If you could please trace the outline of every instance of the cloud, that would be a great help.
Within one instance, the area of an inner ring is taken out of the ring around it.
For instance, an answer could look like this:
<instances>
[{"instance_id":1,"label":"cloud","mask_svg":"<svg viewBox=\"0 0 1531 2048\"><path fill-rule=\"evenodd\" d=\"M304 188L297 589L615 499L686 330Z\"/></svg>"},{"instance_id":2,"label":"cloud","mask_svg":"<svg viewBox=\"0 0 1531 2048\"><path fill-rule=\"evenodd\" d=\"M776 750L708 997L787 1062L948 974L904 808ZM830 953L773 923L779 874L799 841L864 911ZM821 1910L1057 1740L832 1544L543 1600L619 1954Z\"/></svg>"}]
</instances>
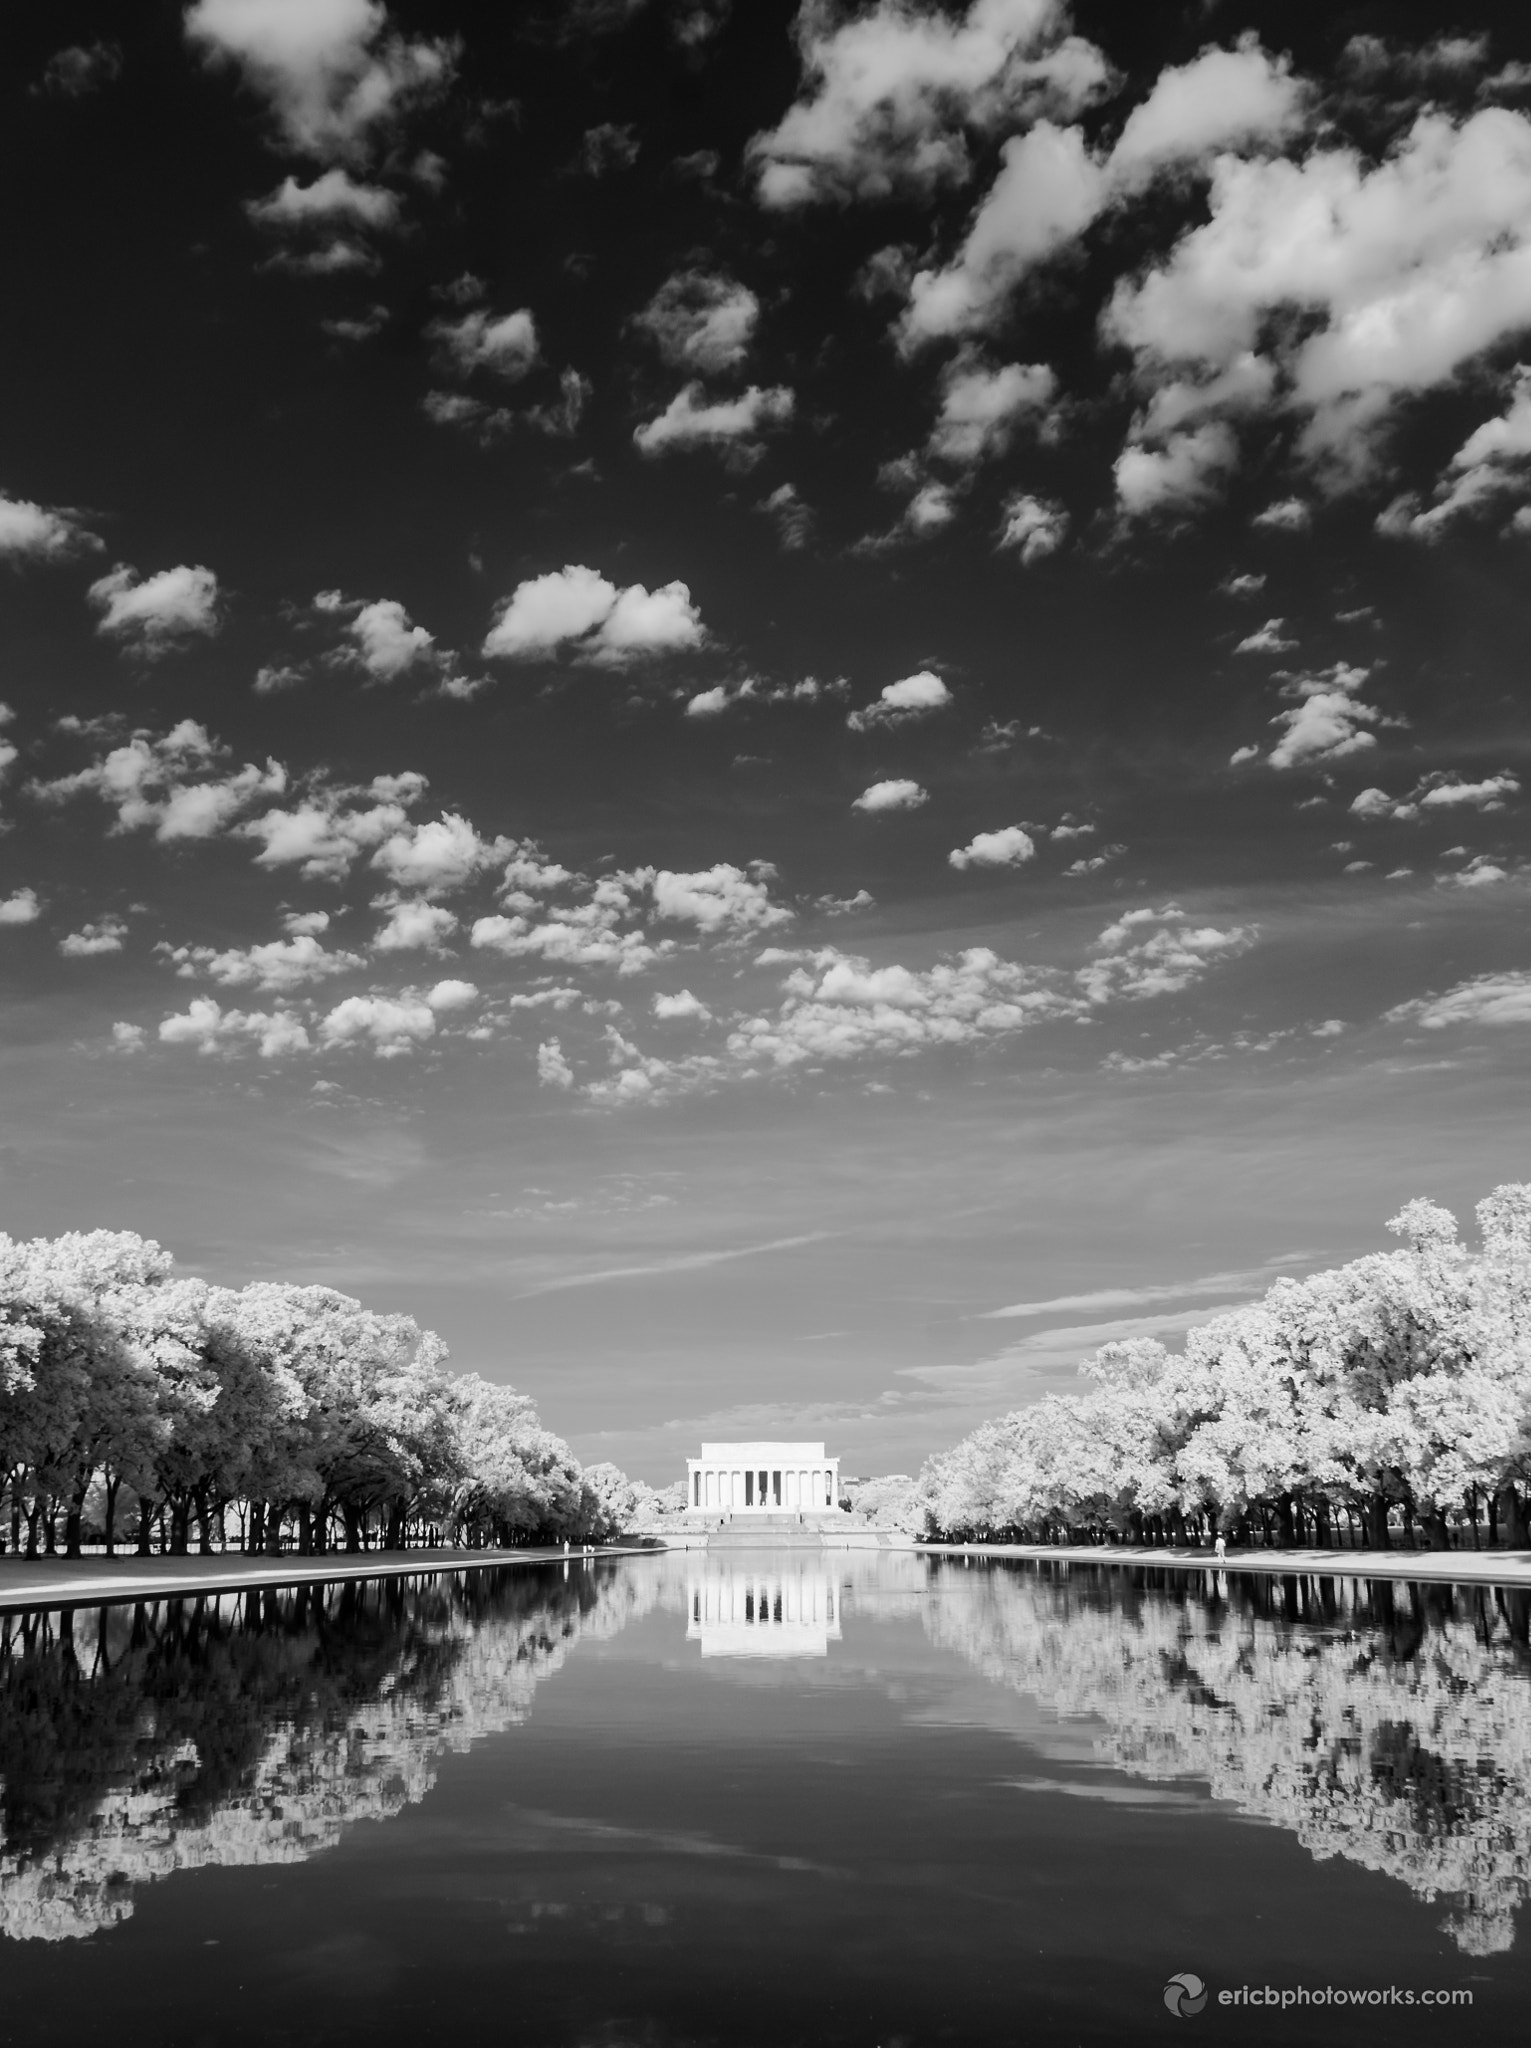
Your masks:
<instances>
[{"instance_id":1,"label":"cloud","mask_svg":"<svg viewBox=\"0 0 1531 2048\"><path fill-rule=\"evenodd\" d=\"M852 808L870 814L909 810L920 807L929 800L928 792L912 779L894 778L873 783L854 800Z\"/></svg>"},{"instance_id":2,"label":"cloud","mask_svg":"<svg viewBox=\"0 0 1531 2048\"><path fill-rule=\"evenodd\" d=\"M776 487L760 504L759 509L768 513L776 524L779 543L785 551L793 552L805 548L813 536L814 512L802 499L792 484L788 482Z\"/></svg>"},{"instance_id":3,"label":"cloud","mask_svg":"<svg viewBox=\"0 0 1531 2048\"><path fill-rule=\"evenodd\" d=\"M380 952L414 950L439 951L458 926L458 917L441 906L417 898L403 900L392 905L389 916L372 940L373 951Z\"/></svg>"},{"instance_id":4,"label":"cloud","mask_svg":"<svg viewBox=\"0 0 1531 2048\"><path fill-rule=\"evenodd\" d=\"M354 645L356 657L369 674L380 681L392 681L419 664L433 661L435 654L435 638L428 630L411 622L404 606L396 600L383 599L362 603L346 629Z\"/></svg>"},{"instance_id":5,"label":"cloud","mask_svg":"<svg viewBox=\"0 0 1531 2048\"><path fill-rule=\"evenodd\" d=\"M1294 496L1271 503L1252 519L1253 526L1276 531L1297 532L1306 531L1311 525L1311 507L1303 500Z\"/></svg>"},{"instance_id":6,"label":"cloud","mask_svg":"<svg viewBox=\"0 0 1531 2048\"><path fill-rule=\"evenodd\" d=\"M17 927L33 923L40 917L41 907L37 892L28 886L15 889L9 896L0 899L0 927Z\"/></svg>"},{"instance_id":7,"label":"cloud","mask_svg":"<svg viewBox=\"0 0 1531 2048\"><path fill-rule=\"evenodd\" d=\"M663 1021L686 1020L701 1022L710 1021L712 1014L708 1007L687 988L671 994L658 992L652 999L651 1006L654 1016Z\"/></svg>"},{"instance_id":8,"label":"cloud","mask_svg":"<svg viewBox=\"0 0 1531 2048\"><path fill-rule=\"evenodd\" d=\"M536 1056L538 1079L542 1085L569 1091L574 1085L574 1073L563 1053L559 1039L554 1038L539 1044Z\"/></svg>"},{"instance_id":9,"label":"cloud","mask_svg":"<svg viewBox=\"0 0 1531 2048\"><path fill-rule=\"evenodd\" d=\"M1302 450L1342 479L1365 470L1376 433L1399 398L1444 384L1531 320L1531 120L1502 108L1485 107L1459 123L1442 111L1427 111L1379 162L1350 147L1316 148L1299 162L1219 156L1212 166L1207 218L1181 235L1166 260L1118 284L1104 324L1105 337L1133 348L1143 369L1179 363L1217 372L1265 344L1283 372L1286 405L1306 418Z\"/></svg>"},{"instance_id":10,"label":"cloud","mask_svg":"<svg viewBox=\"0 0 1531 2048\"><path fill-rule=\"evenodd\" d=\"M1531 367L1519 365L1514 373L1513 396L1504 414L1481 424L1454 454L1429 506L1422 508L1412 494L1396 500L1377 518L1377 529L1384 534L1434 541L1459 521L1499 511L1508 496L1526 497L1531 487Z\"/></svg>"},{"instance_id":11,"label":"cloud","mask_svg":"<svg viewBox=\"0 0 1531 2048\"><path fill-rule=\"evenodd\" d=\"M997 868L1018 866L1031 860L1035 854L1035 842L1023 827L1016 825L989 832L979 832L965 847L952 850L947 857L952 867L962 870L975 866Z\"/></svg>"},{"instance_id":12,"label":"cloud","mask_svg":"<svg viewBox=\"0 0 1531 2048\"><path fill-rule=\"evenodd\" d=\"M973 1320L1019 1319L1045 1315L1136 1307L1153 1303L1200 1297L1227 1299L1263 1292L1271 1283L1271 1265L1251 1271L1228 1271L1177 1283L1160 1283L1128 1288L1108 1288L1036 1301L1021 1302L977 1314Z\"/></svg>"},{"instance_id":13,"label":"cloud","mask_svg":"<svg viewBox=\"0 0 1531 2048\"><path fill-rule=\"evenodd\" d=\"M609 172L627 169L635 160L641 149L636 130L632 125L607 122L588 128L583 135L580 157L581 168L591 177L601 177Z\"/></svg>"},{"instance_id":14,"label":"cloud","mask_svg":"<svg viewBox=\"0 0 1531 2048\"><path fill-rule=\"evenodd\" d=\"M750 874L728 863L718 863L708 870L686 873L662 869L641 871L637 879L650 881L656 918L693 923L704 933L743 933L769 929L791 921L792 911L770 901L768 880L775 870L758 866Z\"/></svg>"},{"instance_id":15,"label":"cloud","mask_svg":"<svg viewBox=\"0 0 1531 2048\"><path fill-rule=\"evenodd\" d=\"M1005 451L1022 419L1033 418L1051 403L1056 391L1056 375L1047 364L987 364L972 348L965 348L943 369L941 409L926 446L930 457L968 467Z\"/></svg>"},{"instance_id":16,"label":"cloud","mask_svg":"<svg viewBox=\"0 0 1531 2048\"><path fill-rule=\"evenodd\" d=\"M782 210L825 199L881 199L900 189L925 194L966 177L970 162L964 130L985 134L1018 121L1040 103L1068 113L1091 102L1110 80L1109 66L1095 46L1065 35L1066 12L1056 0L975 0L961 17L916 11L893 0L880 1L847 21L814 9L799 14L797 33L804 77L803 93L775 128L754 137L748 151L762 204Z\"/></svg>"},{"instance_id":17,"label":"cloud","mask_svg":"<svg viewBox=\"0 0 1531 2048\"><path fill-rule=\"evenodd\" d=\"M371 864L398 886L431 897L455 890L491 867L501 863L516 850L514 842L503 837L484 839L467 819L449 811L436 820L419 824L399 823L383 837L372 855Z\"/></svg>"},{"instance_id":18,"label":"cloud","mask_svg":"<svg viewBox=\"0 0 1531 2048\"><path fill-rule=\"evenodd\" d=\"M311 1042L303 1021L290 1011L254 1012L226 1011L212 998L194 998L185 1013L170 1015L161 1021L157 1034L161 1043L173 1046L192 1046L203 1056L223 1055L227 1057L252 1046L266 1059L309 1050Z\"/></svg>"},{"instance_id":19,"label":"cloud","mask_svg":"<svg viewBox=\"0 0 1531 2048\"><path fill-rule=\"evenodd\" d=\"M151 828L162 843L215 837L253 803L283 794L287 786L286 770L269 759L263 770L250 763L233 772L218 772L218 764L229 756L198 721L184 720L159 737L142 730L80 771L31 786L32 795L54 803L84 792L97 795L116 810L116 832Z\"/></svg>"},{"instance_id":20,"label":"cloud","mask_svg":"<svg viewBox=\"0 0 1531 2048\"><path fill-rule=\"evenodd\" d=\"M388 131L409 110L439 97L453 80L457 48L451 40L408 39L390 30L387 9L376 0L196 0L183 17L186 37L210 62L233 64L266 101L288 145L319 160L353 156L365 149L374 131Z\"/></svg>"},{"instance_id":21,"label":"cloud","mask_svg":"<svg viewBox=\"0 0 1531 2048\"><path fill-rule=\"evenodd\" d=\"M236 828L240 835L261 841L256 864L268 868L296 866L306 879L337 880L346 874L359 855L408 827L407 808L424 796L425 778L411 771L399 776L376 778L365 792L319 788L289 809L272 809ZM355 802L370 796L373 802Z\"/></svg>"},{"instance_id":22,"label":"cloud","mask_svg":"<svg viewBox=\"0 0 1531 2048\"><path fill-rule=\"evenodd\" d=\"M0 558L14 566L62 563L103 547L100 539L80 525L80 515L70 509L45 507L29 500L15 499L0 493Z\"/></svg>"},{"instance_id":23,"label":"cloud","mask_svg":"<svg viewBox=\"0 0 1531 2048\"><path fill-rule=\"evenodd\" d=\"M1174 903L1157 910L1147 907L1127 912L1102 932L1094 943L1098 958L1079 971L1076 981L1091 1005L1120 1000L1135 1000L1182 992L1201 979L1211 965L1236 956L1256 943L1256 929L1239 925L1222 931L1213 925L1197 925Z\"/></svg>"},{"instance_id":24,"label":"cloud","mask_svg":"<svg viewBox=\"0 0 1531 2048\"><path fill-rule=\"evenodd\" d=\"M159 947L183 976L190 977L200 973L223 986L254 986L265 992L290 993L302 987L362 968L366 961L358 954L327 950L314 935L301 933L287 939L256 944L246 949L234 948L221 951L207 946Z\"/></svg>"},{"instance_id":25,"label":"cloud","mask_svg":"<svg viewBox=\"0 0 1531 2048\"><path fill-rule=\"evenodd\" d=\"M58 950L65 958L83 958L121 952L128 927L121 918L109 915L94 922L88 922L78 931L69 933L59 941Z\"/></svg>"},{"instance_id":26,"label":"cloud","mask_svg":"<svg viewBox=\"0 0 1531 2048\"><path fill-rule=\"evenodd\" d=\"M759 300L751 290L727 276L693 269L677 271L661 286L647 306L634 317L633 324L653 339L665 361L675 368L695 373L715 374L738 367L748 353L759 318Z\"/></svg>"},{"instance_id":27,"label":"cloud","mask_svg":"<svg viewBox=\"0 0 1531 2048\"><path fill-rule=\"evenodd\" d=\"M1073 241L1100 211L1107 190L1105 172L1089 150L1080 131L1043 120L1024 135L1010 137L1001 148L1002 167L990 191L975 212L958 255L944 268L918 270L910 280L908 303L896 330L906 351L939 339L983 331L999 317L1011 294L1027 273Z\"/></svg>"},{"instance_id":28,"label":"cloud","mask_svg":"<svg viewBox=\"0 0 1531 2048\"><path fill-rule=\"evenodd\" d=\"M709 399L699 380L684 385L661 414L636 428L632 439L642 453L649 456L698 447L721 449L744 461L755 461L763 449L762 434L791 420L795 403L793 393L785 387L764 388L752 385L742 394L732 399Z\"/></svg>"},{"instance_id":29,"label":"cloud","mask_svg":"<svg viewBox=\"0 0 1531 2048\"><path fill-rule=\"evenodd\" d=\"M814 1231L744 1246L704 1252L679 1254L643 1263L601 1269L546 1281L513 1297L522 1300L545 1294L621 1280L705 1269L714 1265L824 1241L835 1233ZM557 1041L551 1041L552 1049L557 1053Z\"/></svg>"},{"instance_id":30,"label":"cloud","mask_svg":"<svg viewBox=\"0 0 1531 2048\"><path fill-rule=\"evenodd\" d=\"M1299 644L1294 640L1283 637L1285 619L1274 617L1265 621L1263 625L1242 638L1233 649L1234 654L1282 654L1292 651Z\"/></svg>"},{"instance_id":31,"label":"cloud","mask_svg":"<svg viewBox=\"0 0 1531 2048\"><path fill-rule=\"evenodd\" d=\"M314 227L328 228L339 222L385 232L399 226L402 205L397 195L386 188L355 181L344 168L332 167L305 184L291 174L267 197L246 202L246 214L257 226L283 232Z\"/></svg>"},{"instance_id":32,"label":"cloud","mask_svg":"<svg viewBox=\"0 0 1531 2048\"><path fill-rule=\"evenodd\" d=\"M1058 503L1023 492L1016 492L1006 501L1003 510L1003 521L997 545L1000 550L1014 549L1027 566L1055 552L1063 543L1068 528L1068 515Z\"/></svg>"},{"instance_id":33,"label":"cloud","mask_svg":"<svg viewBox=\"0 0 1531 2048\"><path fill-rule=\"evenodd\" d=\"M389 995L373 994L346 998L327 1013L318 1026L320 1046L325 1049L369 1045L377 1058L389 1059L408 1055L435 1035L438 1013L453 1011L478 995L472 983L443 981L427 992L405 990Z\"/></svg>"},{"instance_id":34,"label":"cloud","mask_svg":"<svg viewBox=\"0 0 1531 2048\"><path fill-rule=\"evenodd\" d=\"M948 707L954 700L950 689L939 676L928 670L922 670L887 685L873 702L848 713L846 723L851 730L861 732L904 724Z\"/></svg>"},{"instance_id":35,"label":"cloud","mask_svg":"<svg viewBox=\"0 0 1531 2048\"><path fill-rule=\"evenodd\" d=\"M1283 694L1298 698L1295 708L1278 714L1271 722L1285 730L1267 757L1270 766L1279 770L1325 764L1371 749L1377 741L1365 727L1381 722L1381 715L1375 708L1359 700L1355 694L1367 680L1367 670L1338 663L1328 670L1293 678L1283 688Z\"/></svg>"},{"instance_id":36,"label":"cloud","mask_svg":"<svg viewBox=\"0 0 1531 2048\"><path fill-rule=\"evenodd\" d=\"M566 650L577 660L616 667L663 653L683 652L701 645L707 637L687 586L676 580L651 592L639 583L620 589L598 573L578 564L524 581L495 607L494 622L483 646L483 654L517 660L545 658Z\"/></svg>"},{"instance_id":37,"label":"cloud","mask_svg":"<svg viewBox=\"0 0 1531 2048\"><path fill-rule=\"evenodd\" d=\"M1459 1025L1509 1027L1531 1024L1531 973L1510 971L1477 976L1454 986L1441 995L1415 999L1399 1005L1384 1014L1387 1022L1416 1023L1429 1030L1440 1030Z\"/></svg>"},{"instance_id":38,"label":"cloud","mask_svg":"<svg viewBox=\"0 0 1531 2048\"><path fill-rule=\"evenodd\" d=\"M843 678L826 681L810 675L791 683L777 684L749 675L738 681L721 683L693 695L687 702L685 716L697 718L712 718L741 703L750 702L771 705L791 703L812 704L843 697L847 688Z\"/></svg>"},{"instance_id":39,"label":"cloud","mask_svg":"<svg viewBox=\"0 0 1531 2048\"><path fill-rule=\"evenodd\" d=\"M70 45L56 51L48 58L39 83L31 90L63 98L79 98L114 82L122 74L123 52L116 42L98 41L89 45Z\"/></svg>"},{"instance_id":40,"label":"cloud","mask_svg":"<svg viewBox=\"0 0 1531 2048\"><path fill-rule=\"evenodd\" d=\"M1521 793L1519 779L1507 770L1472 783L1443 770L1426 777L1407 798L1393 798L1376 786L1361 791L1351 802L1351 813L1368 820L1413 820L1429 812L1469 808L1484 812L1501 811L1509 800Z\"/></svg>"},{"instance_id":41,"label":"cloud","mask_svg":"<svg viewBox=\"0 0 1531 2048\"><path fill-rule=\"evenodd\" d=\"M1144 183L1165 167L1196 160L1236 143L1284 141L1304 124L1307 95L1305 87L1291 76L1286 58L1271 59L1252 35L1245 35L1234 50L1207 48L1187 64L1161 71L1147 97L1129 113L1110 158L1110 171L1116 183L1130 188Z\"/></svg>"},{"instance_id":42,"label":"cloud","mask_svg":"<svg viewBox=\"0 0 1531 2048\"><path fill-rule=\"evenodd\" d=\"M472 309L454 320L441 318L429 324L426 333L440 345L448 361L461 375L484 369L512 383L524 377L539 361L540 349L534 315L525 307L497 317L482 309Z\"/></svg>"},{"instance_id":43,"label":"cloud","mask_svg":"<svg viewBox=\"0 0 1531 2048\"><path fill-rule=\"evenodd\" d=\"M1167 511L1177 513L1200 506L1217 493L1236 465L1238 449L1235 433L1225 420L1211 420L1167 436L1160 447L1150 447L1134 442L1124 447L1113 466L1118 500L1128 517L1144 517Z\"/></svg>"},{"instance_id":44,"label":"cloud","mask_svg":"<svg viewBox=\"0 0 1531 2048\"><path fill-rule=\"evenodd\" d=\"M746 1067L780 1071L810 1064L871 1056L907 1056L939 1046L956 1047L1011 1033L1048 1017L1072 1013L1073 1002L1058 992L1049 973L1003 961L988 948L977 947L923 971L896 965L873 968L867 959L824 948L809 966L796 967L784 982L785 997L776 1015L742 1018L728 1040L729 1053Z\"/></svg>"},{"instance_id":45,"label":"cloud","mask_svg":"<svg viewBox=\"0 0 1531 2048\"><path fill-rule=\"evenodd\" d=\"M216 635L221 625L219 584L215 573L205 567L183 565L139 579L134 569L121 564L89 586L88 596L100 613L96 631L117 640L145 659L157 659L195 637Z\"/></svg>"}]
</instances>

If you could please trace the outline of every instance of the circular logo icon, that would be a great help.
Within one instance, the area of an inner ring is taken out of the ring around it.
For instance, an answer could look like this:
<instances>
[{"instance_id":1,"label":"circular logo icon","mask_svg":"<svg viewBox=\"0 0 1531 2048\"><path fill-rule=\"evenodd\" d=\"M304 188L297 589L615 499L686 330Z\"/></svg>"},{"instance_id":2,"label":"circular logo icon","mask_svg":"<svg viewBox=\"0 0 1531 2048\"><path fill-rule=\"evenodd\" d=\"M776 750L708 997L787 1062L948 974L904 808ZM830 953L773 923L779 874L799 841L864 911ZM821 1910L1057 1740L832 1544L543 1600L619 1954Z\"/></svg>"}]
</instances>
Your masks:
<instances>
[{"instance_id":1,"label":"circular logo icon","mask_svg":"<svg viewBox=\"0 0 1531 2048\"><path fill-rule=\"evenodd\" d=\"M1207 2003L1207 1992L1201 1979L1193 1973L1185 1972L1170 1977L1164 1989L1164 2002L1169 2011L1177 2017L1191 2017L1200 2013Z\"/></svg>"}]
</instances>

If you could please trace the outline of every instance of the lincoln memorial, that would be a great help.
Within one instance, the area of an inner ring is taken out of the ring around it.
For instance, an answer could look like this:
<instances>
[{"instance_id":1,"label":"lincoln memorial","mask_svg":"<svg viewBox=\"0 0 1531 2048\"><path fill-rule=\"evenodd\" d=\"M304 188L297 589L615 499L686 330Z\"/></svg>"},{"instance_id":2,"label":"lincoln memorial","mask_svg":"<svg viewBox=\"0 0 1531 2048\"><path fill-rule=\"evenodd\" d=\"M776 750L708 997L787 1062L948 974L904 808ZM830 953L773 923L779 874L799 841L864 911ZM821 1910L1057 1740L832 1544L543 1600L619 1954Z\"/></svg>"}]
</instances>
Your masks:
<instances>
[{"instance_id":1,"label":"lincoln memorial","mask_svg":"<svg viewBox=\"0 0 1531 2048\"><path fill-rule=\"evenodd\" d=\"M700 1457L688 1459L687 1504L689 1513L744 1519L787 1515L838 1513L840 1458L827 1456L822 1442L703 1443Z\"/></svg>"}]
</instances>

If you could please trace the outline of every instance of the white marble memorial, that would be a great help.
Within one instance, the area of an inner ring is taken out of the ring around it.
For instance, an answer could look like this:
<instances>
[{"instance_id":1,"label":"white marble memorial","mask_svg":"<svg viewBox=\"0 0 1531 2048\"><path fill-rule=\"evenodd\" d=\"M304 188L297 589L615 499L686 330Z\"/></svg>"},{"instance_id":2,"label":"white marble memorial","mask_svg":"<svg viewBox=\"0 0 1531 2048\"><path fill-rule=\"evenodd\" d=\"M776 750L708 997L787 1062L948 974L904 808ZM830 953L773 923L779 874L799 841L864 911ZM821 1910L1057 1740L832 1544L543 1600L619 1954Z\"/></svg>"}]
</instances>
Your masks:
<instances>
[{"instance_id":1,"label":"white marble memorial","mask_svg":"<svg viewBox=\"0 0 1531 2048\"><path fill-rule=\"evenodd\" d=\"M699 1643L702 1657L794 1658L827 1656L830 1643L841 1639L839 1578L819 1559L783 1559L769 1555L723 1562L698 1553L687 1582L687 1640Z\"/></svg>"},{"instance_id":2,"label":"white marble memorial","mask_svg":"<svg viewBox=\"0 0 1531 2048\"><path fill-rule=\"evenodd\" d=\"M725 1520L744 1523L773 1517L838 1515L840 1459L826 1455L823 1442L757 1442L703 1443L700 1457L687 1459L687 1513L715 1522Z\"/></svg>"}]
</instances>

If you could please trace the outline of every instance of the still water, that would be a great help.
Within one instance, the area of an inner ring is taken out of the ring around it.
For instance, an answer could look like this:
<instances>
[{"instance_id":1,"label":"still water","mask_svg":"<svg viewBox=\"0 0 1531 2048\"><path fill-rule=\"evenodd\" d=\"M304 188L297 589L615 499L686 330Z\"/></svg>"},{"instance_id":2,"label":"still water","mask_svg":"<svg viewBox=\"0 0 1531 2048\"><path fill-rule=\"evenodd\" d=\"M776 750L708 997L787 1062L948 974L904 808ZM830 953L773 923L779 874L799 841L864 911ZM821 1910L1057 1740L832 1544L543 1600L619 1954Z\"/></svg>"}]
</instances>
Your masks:
<instances>
[{"instance_id":1,"label":"still water","mask_svg":"<svg viewBox=\"0 0 1531 2048\"><path fill-rule=\"evenodd\" d=\"M1090 2041L1493 2042L1524 2039L1531 1997L1531 1670L1525 1594L1351 1581L1164 1574L898 1554L699 1552L3 1617L0 1631L0 2039L9 2044L524 2043L533 2048L702 2048L702 2044L877 2048ZM1242 1988L1383 1994L1388 2004L1227 2005ZM1199 1977L1208 2002L1178 2018L1164 2004L1168 1978ZM1425 1995L1466 1993L1472 2005L1426 2006Z\"/></svg>"}]
</instances>

